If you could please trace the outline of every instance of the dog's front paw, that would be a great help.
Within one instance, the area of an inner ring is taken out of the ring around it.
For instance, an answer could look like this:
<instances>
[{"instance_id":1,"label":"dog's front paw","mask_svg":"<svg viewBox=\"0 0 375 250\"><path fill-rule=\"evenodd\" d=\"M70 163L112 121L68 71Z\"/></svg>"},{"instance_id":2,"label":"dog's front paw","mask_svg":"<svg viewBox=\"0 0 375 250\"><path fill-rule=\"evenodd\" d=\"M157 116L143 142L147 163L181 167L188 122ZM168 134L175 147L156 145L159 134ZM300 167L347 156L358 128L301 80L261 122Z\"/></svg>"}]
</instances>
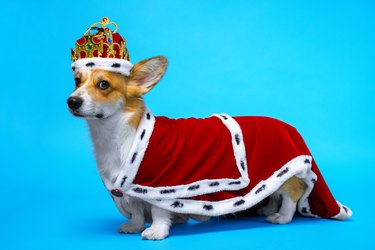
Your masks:
<instances>
[{"instance_id":1,"label":"dog's front paw","mask_svg":"<svg viewBox=\"0 0 375 250\"><path fill-rule=\"evenodd\" d=\"M276 224L285 224L289 223L292 219L292 217L283 215L279 213L275 213L270 215L265 219L269 222Z\"/></svg>"},{"instance_id":2,"label":"dog's front paw","mask_svg":"<svg viewBox=\"0 0 375 250\"><path fill-rule=\"evenodd\" d=\"M129 234L138 233L142 231L144 227L143 225L137 225L127 222L129 223L123 223L118 230L120 233L124 233Z\"/></svg>"},{"instance_id":3,"label":"dog's front paw","mask_svg":"<svg viewBox=\"0 0 375 250\"><path fill-rule=\"evenodd\" d=\"M153 240L161 240L166 238L169 234L169 226L165 225L152 225L152 226L143 231L141 237L142 235L142 239Z\"/></svg>"}]
</instances>

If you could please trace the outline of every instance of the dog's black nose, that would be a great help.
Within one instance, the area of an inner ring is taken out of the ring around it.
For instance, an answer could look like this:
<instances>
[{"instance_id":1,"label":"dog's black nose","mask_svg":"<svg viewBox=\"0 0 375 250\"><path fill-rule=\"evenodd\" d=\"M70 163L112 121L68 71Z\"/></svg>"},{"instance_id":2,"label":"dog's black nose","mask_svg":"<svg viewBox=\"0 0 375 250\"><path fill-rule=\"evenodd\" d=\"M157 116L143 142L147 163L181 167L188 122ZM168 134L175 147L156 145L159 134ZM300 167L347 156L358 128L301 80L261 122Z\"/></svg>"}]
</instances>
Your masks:
<instances>
[{"instance_id":1,"label":"dog's black nose","mask_svg":"<svg viewBox=\"0 0 375 250\"><path fill-rule=\"evenodd\" d=\"M69 108L73 110L77 110L80 106L81 108L82 102L83 104L83 99L79 97L69 97L67 101Z\"/></svg>"}]
</instances>

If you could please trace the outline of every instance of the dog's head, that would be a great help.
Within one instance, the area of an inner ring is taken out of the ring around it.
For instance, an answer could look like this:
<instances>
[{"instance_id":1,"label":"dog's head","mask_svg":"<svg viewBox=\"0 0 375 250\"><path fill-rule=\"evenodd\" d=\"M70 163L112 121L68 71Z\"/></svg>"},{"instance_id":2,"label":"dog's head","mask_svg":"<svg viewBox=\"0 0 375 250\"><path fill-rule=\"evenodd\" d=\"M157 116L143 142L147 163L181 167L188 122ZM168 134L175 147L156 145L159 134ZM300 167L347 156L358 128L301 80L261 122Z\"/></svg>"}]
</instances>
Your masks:
<instances>
[{"instance_id":1,"label":"dog's head","mask_svg":"<svg viewBox=\"0 0 375 250\"><path fill-rule=\"evenodd\" d=\"M165 73L168 63L165 57L160 56L141 61L133 66L128 76L103 69L92 69L88 67L82 67L74 74L75 86L75 90L70 96L67 101L69 110L74 116L90 119L104 119L109 117L120 111L129 112L134 112L138 108L143 107L143 101L142 96L155 86Z\"/></svg>"}]
</instances>

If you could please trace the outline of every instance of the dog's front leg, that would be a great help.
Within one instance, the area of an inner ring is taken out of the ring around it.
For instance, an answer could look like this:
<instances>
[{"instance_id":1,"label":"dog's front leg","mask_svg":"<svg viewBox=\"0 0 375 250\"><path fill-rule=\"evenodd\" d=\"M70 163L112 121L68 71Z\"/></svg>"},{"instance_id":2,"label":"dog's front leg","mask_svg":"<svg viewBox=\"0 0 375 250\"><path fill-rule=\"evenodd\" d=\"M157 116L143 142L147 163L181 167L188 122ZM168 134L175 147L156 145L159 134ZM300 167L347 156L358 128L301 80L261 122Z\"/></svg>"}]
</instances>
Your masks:
<instances>
[{"instance_id":1,"label":"dog's front leg","mask_svg":"<svg viewBox=\"0 0 375 250\"><path fill-rule=\"evenodd\" d=\"M143 203L138 201L134 199L135 200L131 200L129 207L129 211L130 215L129 222L125 223L124 223L120 226L119 231L121 233L137 233L141 232L144 228L145 220L145 207Z\"/></svg>"},{"instance_id":2,"label":"dog's front leg","mask_svg":"<svg viewBox=\"0 0 375 250\"><path fill-rule=\"evenodd\" d=\"M154 240L160 240L166 238L169 234L169 229L171 225L171 213L168 211L152 205L151 209L152 221L153 219L151 226L142 232L142 237L143 239Z\"/></svg>"},{"instance_id":3,"label":"dog's front leg","mask_svg":"<svg viewBox=\"0 0 375 250\"><path fill-rule=\"evenodd\" d=\"M130 220L129 221L129 222L124 223L120 226L119 231L121 233L129 233L127 234L137 233L141 232L144 228L144 215L140 216L136 214L134 215L132 215Z\"/></svg>"}]
</instances>

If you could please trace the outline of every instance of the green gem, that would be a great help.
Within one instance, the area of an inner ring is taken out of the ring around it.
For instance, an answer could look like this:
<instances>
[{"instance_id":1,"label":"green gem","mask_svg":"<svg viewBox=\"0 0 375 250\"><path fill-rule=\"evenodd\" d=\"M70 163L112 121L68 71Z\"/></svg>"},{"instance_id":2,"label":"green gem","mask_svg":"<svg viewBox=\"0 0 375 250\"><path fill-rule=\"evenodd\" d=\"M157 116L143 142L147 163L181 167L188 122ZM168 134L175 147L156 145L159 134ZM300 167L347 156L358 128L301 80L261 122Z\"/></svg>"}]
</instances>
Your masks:
<instances>
[{"instance_id":1,"label":"green gem","mask_svg":"<svg viewBox=\"0 0 375 250\"><path fill-rule=\"evenodd\" d=\"M91 50L92 48L92 44L87 44L86 47L87 50Z\"/></svg>"}]
</instances>

